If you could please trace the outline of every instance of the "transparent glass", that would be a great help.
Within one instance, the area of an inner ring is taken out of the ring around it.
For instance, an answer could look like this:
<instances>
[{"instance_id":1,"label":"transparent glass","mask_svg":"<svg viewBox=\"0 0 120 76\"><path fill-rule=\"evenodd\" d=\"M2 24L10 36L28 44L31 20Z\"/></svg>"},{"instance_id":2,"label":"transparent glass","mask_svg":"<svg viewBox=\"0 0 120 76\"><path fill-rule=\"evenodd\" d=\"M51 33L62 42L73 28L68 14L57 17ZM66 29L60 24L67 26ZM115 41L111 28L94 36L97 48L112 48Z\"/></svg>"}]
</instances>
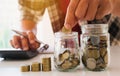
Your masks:
<instances>
[{"instance_id":1,"label":"transparent glass","mask_svg":"<svg viewBox=\"0 0 120 76\"><path fill-rule=\"evenodd\" d=\"M70 71L74 70L79 66L80 62L80 54L79 50L78 37L78 33L77 32L67 33L58 32L56 33L55 34L55 46L54 59L54 63L57 70L62 71Z\"/></svg>"},{"instance_id":2,"label":"transparent glass","mask_svg":"<svg viewBox=\"0 0 120 76\"><path fill-rule=\"evenodd\" d=\"M89 70L94 71L100 71L104 70L108 67L110 60L110 43L108 29L108 24L86 24L88 25L84 25L80 28L82 28L81 43L81 48L83 52L82 58L82 62L85 67Z\"/></svg>"}]
</instances>

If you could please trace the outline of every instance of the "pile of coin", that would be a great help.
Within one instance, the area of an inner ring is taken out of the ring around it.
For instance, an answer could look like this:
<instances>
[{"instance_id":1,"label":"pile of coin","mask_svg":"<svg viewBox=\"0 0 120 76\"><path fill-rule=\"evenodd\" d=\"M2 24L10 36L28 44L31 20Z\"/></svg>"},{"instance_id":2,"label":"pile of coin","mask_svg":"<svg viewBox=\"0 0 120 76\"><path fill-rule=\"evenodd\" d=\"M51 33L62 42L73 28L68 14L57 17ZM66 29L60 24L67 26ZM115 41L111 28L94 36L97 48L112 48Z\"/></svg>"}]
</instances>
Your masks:
<instances>
[{"instance_id":1,"label":"pile of coin","mask_svg":"<svg viewBox=\"0 0 120 76\"><path fill-rule=\"evenodd\" d=\"M49 57L47 58L42 58L42 71L46 71L44 72L48 71L51 71L51 58Z\"/></svg>"},{"instance_id":2,"label":"pile of coin","mask_svg":"<svg viewBox=\"0 0 120 76\"><path fill-rule=\"evenodd\" d=\"M98 71L104 70L107 66L108 64L108 44L107 46L108 41L107 36L98 36L100 37L94 36L90 36L92 37L89 37L85 43L85 45L83 51L82 61L85 67L89 69L89 70Z\"/></svg>"},{"instance_id":3,"label":"pile of coin","mask_svg":"<svg viewBox=\"0 0 120 76\"><path fill-rule=\"evenodd\" d=\"M30 70L30 65L22 65L21 68L21 72L29 72Z\"/></svg>"},{"instance_id":4,"label":"pile of coin","mask_svg":"<svg viewBox=\"0 0 120 76\"><path fill-rule=\"evenodd\" d=\"M51 71L51 58L49 57L45 57L47 58L42 58L42 65L41 67L41 63L37 62L34 62L30 65L22 65L21 68L21 72L27 72L31 71L34 72L43 71L44 72ZM41 69L42 69L42 70L41 71Z\"/></svg>"},{"instance_id":5,"label":"pile of coin","mask_svg":"<svg viewBox=\"0 0 120 76\"><path fill-rule=\"evenodd\" d=\"M31 67L31 71L36 72L41 70L41 64L37 62L33 62L35 63L32 63Z\"/></svg>"},{"instance_id":6,"label":"pile of coin","mask_svg":"<svg viewBox=\"0 0 120 76\"><path fill-rule=\"evenodd\" d=\"M68 71L75 68L80 64L80 60L79 55L76 54L71 52L70 50L65 50L63 53L59 54L58 58L55 58L56 65L55 66L58 70L63 71Z\"/></svg>"}]
</instances>

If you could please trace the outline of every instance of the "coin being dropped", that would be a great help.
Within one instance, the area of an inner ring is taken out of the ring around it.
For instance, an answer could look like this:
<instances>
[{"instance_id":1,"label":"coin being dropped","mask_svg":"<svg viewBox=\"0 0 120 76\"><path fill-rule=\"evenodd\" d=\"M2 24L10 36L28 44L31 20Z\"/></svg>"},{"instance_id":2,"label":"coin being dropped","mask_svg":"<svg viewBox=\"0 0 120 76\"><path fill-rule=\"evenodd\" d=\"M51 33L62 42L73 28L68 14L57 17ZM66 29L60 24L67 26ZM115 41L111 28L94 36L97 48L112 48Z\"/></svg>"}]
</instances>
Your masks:
<instances>
[{"instance_id":1,"label":"coin being dropped","mask_svg":"<svg viewBox=\"0 0 120 76\"><path fill-rule=\"evenodd\" d=\"M65 33L70 33L71 31L71 29L64 28L66 27L64 25L61 31Z\"/></svg>"},{"instance_id":2,"label":"coin being dropped","mask_svg":"<svg viewBox=\"0 0 120 76\"><path fill-rule=\"evenodd\" d=\"M96 67L96 60L93 58L88 58L87 61L87 68L91 69L89 70L94 70Z\"/></svg>"}]
</instances>

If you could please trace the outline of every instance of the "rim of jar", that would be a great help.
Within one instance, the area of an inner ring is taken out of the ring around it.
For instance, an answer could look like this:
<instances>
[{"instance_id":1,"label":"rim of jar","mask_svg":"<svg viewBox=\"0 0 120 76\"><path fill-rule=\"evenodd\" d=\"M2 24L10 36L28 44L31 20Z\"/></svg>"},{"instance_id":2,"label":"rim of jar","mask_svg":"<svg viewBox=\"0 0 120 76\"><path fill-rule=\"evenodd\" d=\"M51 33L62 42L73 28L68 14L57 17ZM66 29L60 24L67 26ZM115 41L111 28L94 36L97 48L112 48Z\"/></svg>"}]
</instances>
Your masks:
<instances>
[{"instance_id":1,"label":"rim of jar","mask_svg":"<svg viewBox=\"0 0 120 76\"><path fill-rule=\"evenodd\" d=\"M55 37L76 37L77 36L78 38L78 32L65 33L63 32L56 32L55 35Z\"/></svg>"},{"instance_id":2,"label":"rim of jar","mask_svg":"<svg viewBox=\"0 0 120 76\"><path fill-rule=\"evenodd\" d=\"M86 24L81 26L82 33L93 33L91 34L98 33L108 33L108 24Z\"/></svg>"}]
</instances>

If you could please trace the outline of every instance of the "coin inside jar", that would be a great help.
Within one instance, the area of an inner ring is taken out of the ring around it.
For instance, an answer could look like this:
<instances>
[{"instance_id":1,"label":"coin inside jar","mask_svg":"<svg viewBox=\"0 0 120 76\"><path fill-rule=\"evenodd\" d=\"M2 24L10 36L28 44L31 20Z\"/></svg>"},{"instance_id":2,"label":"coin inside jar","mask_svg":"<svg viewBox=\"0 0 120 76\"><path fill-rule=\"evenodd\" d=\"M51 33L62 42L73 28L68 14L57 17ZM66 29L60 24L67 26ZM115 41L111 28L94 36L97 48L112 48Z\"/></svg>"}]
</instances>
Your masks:
<instances>
[{"instance_id":1,"label":"coin inside jar","mask_svg":"<svg viewBox=\"0 0 120 76\"><path fill-rule=\"evenodd\" d=\"M71 62L66 60L65 62L64 60L64 62L61 66L64 70L69 68L73 65L72 64Z\"/></svg>"},{"instance_id":2,"label":"coin inside jar","mask_svg":"<svg viewBox=\"0 0 120 76\"><path fill-rule=\"evenodd\" d=\"M65 59L68 59L70 55L70 54L69 50L64 51L62 54L59 55L59 59L62 63Z\"/></svg>"},{"instance_id":3,"label":"coin inside jar","mask_svg":"<svg viewBox=\"0 0 120 76\"><path fill-rule=\"evenodd\" d=\"M100 57L99 51L97 50L88 50L87 49L86 54L89 58L95 58L96 59Z\"/></svg>"},{"instance_id":4,"label":"coin inside jar","mask_svg":"<svg viewBox=\"0 0 120 76\"><path fill-rule=\"evenodd\" d=\"M91 69L89 70L94 70L96 67L96 60L93 58L88 58L86 62L87 62L87 68Z\"/></svg>"},{"instance_id":5,"label":"coin inside jar","mask_svg":"<svg viewBox=\"0 0 120 76\"><path fill-rule=\"evenodd\" d=\"M95 36L91 36L90 38L92 45L98 45L100 41L99 37Z\"/></svg>"}]
</instances>

